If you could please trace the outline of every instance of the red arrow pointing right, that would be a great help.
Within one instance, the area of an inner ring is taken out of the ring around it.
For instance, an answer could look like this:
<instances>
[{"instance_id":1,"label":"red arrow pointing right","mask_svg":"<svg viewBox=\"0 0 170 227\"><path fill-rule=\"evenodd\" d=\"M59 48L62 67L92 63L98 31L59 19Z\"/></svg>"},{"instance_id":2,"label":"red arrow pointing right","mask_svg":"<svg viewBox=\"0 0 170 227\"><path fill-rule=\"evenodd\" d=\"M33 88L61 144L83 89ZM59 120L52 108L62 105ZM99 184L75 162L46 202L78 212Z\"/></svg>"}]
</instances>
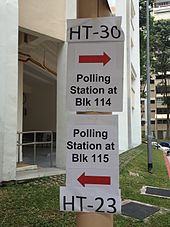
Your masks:
<instances>
[{"instance_id":1,"label":"red arrow pointing right","mask_svg":"<svg viewBox=\"0 0 170 227\"><path fill-rule=\"evenodd\" d=\"M81 185L85 187L86 184L93 184L106 185L110 185L111 183L111 177L109 176L86 176L85 173L85 172L77 179Z\"/></svg>"},{"instance_id":2,"label":"red arrow pointing right","mask_svg":"<svg viewBox=\"0 0 170 227\"><path fill-rule=\"evenodd\" d=\"M111 59L104 51L103 54L104 55L83 55L79 56L79 63L103 63L103 66L108 63Z\"/></svg>"}]
</instances>

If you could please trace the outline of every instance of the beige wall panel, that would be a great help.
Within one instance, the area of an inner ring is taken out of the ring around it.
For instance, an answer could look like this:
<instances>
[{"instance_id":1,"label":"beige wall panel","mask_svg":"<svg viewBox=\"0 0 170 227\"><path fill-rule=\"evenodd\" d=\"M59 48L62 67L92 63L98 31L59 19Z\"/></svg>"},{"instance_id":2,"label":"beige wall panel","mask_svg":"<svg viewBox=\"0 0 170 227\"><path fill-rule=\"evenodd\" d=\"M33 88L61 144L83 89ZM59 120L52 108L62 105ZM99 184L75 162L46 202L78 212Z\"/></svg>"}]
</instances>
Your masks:
<instances>
[{"instance_id":1,"label":"beige wall panel","mask_svg":"<svg viewBox=\"0 0 170 227\"><path fill-rule=\"evenodd\" d=\"M151 110L155 110L156 109L156 105L151 103Z\"/></svg>"},{"instance_id":2,"label":"beige wall panel","mask_svg":"<svg viewBox=\"0 0 170 227\"><path fill-rule=\"evenodd\" d=\"M167 129L167 128L166 124L157 124L157 130L161 130L166 131Z\"/></svg>"},{"instance_id":3,"label":"beige wall panel","mask_svg":"<svg viewBox=\"0 0 170 227\"><path fill-rule=\"evenodd\" d=\"M111 14L111 13L107 4L107 1L105 0L78 0L77 3L77 17L80 18L92 18L102 16L110 16Z\"/></svg>"},{"instance_id":4,"label":"beige wall panel","mask_svg":"<svg viewBox=\"0 0 170 227\"><path fill-rule=\"evenodd\" d=\"M66 6L66 0L35 0L19 0L19 26L39 33L49 35L47 36L53 37L60 40L65 40L65 28Z\"/></svg>"},{"instance_id":5,"label":"beige wall panel","mask_svg":"<svg viewBox=\"0 0 170 227\"><path fill-rule=\"evenodd\" d=\"M155 119L155 112L151 112L151 119Z\"/></svg>"},{"instance_id":6,"label":"beige wall panel","mask_svg":"<svg viewBox=\"0 0 170 227\"><path fill-rule=\"evenodd\" d=\"M151 131L155 131L155 125L153 123L151 126Z\"/></svg>"}]
</instances>

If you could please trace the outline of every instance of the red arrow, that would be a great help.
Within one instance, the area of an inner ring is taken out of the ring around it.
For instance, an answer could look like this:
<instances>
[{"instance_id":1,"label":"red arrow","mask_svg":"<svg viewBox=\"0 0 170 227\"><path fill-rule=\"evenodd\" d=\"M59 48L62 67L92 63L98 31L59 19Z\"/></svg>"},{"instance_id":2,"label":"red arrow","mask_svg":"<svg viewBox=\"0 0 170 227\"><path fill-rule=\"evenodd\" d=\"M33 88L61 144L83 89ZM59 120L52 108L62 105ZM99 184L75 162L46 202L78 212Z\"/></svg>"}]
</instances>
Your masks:
<instances>
[{"instance_id":1,"label":"red arrow","mask_svg":"<svg viewBox=\"0 0 170 227\"><path fill-rule=\"evenodd\" d=\"M104 55L85 55L79 56L79 63L103 63L103 65L107 64L111 59L104 51L103 54Z\"/></svg>"},{"instance_id":2,"label":"red arrow","mask_svg":"<svg viewBox=\"0 0 170 227\"><path fill-rule=\"evenodd\" d=\"M111 183L111 177L107 176L85 176L85 172L77 179L81 185L85 187L85 184L93 184L106 185L110 185Z\"/></svg>"}]
</instances>

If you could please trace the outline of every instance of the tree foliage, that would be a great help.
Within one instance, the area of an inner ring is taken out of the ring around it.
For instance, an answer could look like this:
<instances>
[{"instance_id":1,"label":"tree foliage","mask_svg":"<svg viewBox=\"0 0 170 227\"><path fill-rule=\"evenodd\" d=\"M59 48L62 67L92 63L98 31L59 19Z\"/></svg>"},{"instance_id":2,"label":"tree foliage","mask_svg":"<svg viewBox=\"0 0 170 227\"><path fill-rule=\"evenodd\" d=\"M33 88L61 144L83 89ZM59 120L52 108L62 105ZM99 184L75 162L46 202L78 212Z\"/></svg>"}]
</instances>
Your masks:
<instances>
[{"instance_id":1,"label":"tree foliage","mask_svg":"<svg viewBox=\"0 0 170 227\"><path fill-rule=\"evenodd\" d=\"M144 93L146 82L146 68L147 52L146 48L147 32L146 26L147 18L146 13L147 15L146 6L146 0L140 0L139 4L140 10L140 67L141 79L141 83L143 87L142 93L141 96L144 97L145 97L145 91ZM153 32L152 34L153 28L152 30L153 24L153 18L150 14L150 40L153 40L152 36ZM153 5L153 0L150 0L149 3L151 9Z\"/></svg>"},{"instance_id":2,"label":"tree foliage","mask_svg":"<svg viewBox=\"0 0 170 227\"><path fill-rule=\"evenodd\" d=\"M153 54L153 60L152 58L153 66L154 70L157 75L160 71L164 76L166 76L168 71L170 71L170 20L156 20L158 21L154 21L153 25L154 41L151 50Z\"/></svg>"},{"instance_id":3,"label":"tree foliage","mask_svg":"<svg viewBox=\"0 0 170 227\"><path fill-rule=\"evenodd\" d=\"M170 20L157 20L159 21L154 21L153 28L154 40L151 51L152 51L153 55L153 59L152 59L154 71L155 75L161 77L161 83L157 86L161 87L163 98L163 103L161 104L167 105L167 139L169 139L170 137L170 121L169 117L170 113Z\"/></svg>"},{"instance_id":4,"label":"tree foliage","mask_svg":"<svg viewBox=\"0 0 170 227\"><path fill-rule=\"evenodd\" d=\"M161 87L163 99L163 104L167 105L167 137L169 140L170 136L170 122L169 118L170 110L170 20L160 20L156 21L150 14L150 61L151 65L150 63L151 76L153 72L153 74L161 76L161 83L158 85ZM141 84L143 87L146 83L146 61L147 57L146 52L146 41L147 37L146 24L146 0L140 0L140 58L141 80ZM153 2L155 1L151 0L150 1L150 8L152 8ZM145 94L144 92L141 94L142 98Z\"/></svg>"}]
</instances>

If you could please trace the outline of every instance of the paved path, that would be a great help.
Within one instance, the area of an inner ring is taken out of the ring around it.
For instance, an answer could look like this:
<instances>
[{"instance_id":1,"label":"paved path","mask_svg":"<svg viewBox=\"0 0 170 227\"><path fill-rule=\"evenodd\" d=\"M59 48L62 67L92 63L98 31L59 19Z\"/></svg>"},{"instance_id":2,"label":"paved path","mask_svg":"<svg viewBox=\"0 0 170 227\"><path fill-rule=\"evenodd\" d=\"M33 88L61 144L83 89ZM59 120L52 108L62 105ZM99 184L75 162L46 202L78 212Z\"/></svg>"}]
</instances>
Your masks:
<instances>
[{"instance_id":1,"label":"paved path","mask_svg":"<svg viewBox=\"0 0 170 227\"><path fill-rule=\"evenodd\" d=\"M52 176L64 174L66 173L66 171L61 169L55 168L39 168L35 170L18 171L17 170L16 176L16 180L19 181L38 178L48 176Z\"/></svg>"}]
</instances>

